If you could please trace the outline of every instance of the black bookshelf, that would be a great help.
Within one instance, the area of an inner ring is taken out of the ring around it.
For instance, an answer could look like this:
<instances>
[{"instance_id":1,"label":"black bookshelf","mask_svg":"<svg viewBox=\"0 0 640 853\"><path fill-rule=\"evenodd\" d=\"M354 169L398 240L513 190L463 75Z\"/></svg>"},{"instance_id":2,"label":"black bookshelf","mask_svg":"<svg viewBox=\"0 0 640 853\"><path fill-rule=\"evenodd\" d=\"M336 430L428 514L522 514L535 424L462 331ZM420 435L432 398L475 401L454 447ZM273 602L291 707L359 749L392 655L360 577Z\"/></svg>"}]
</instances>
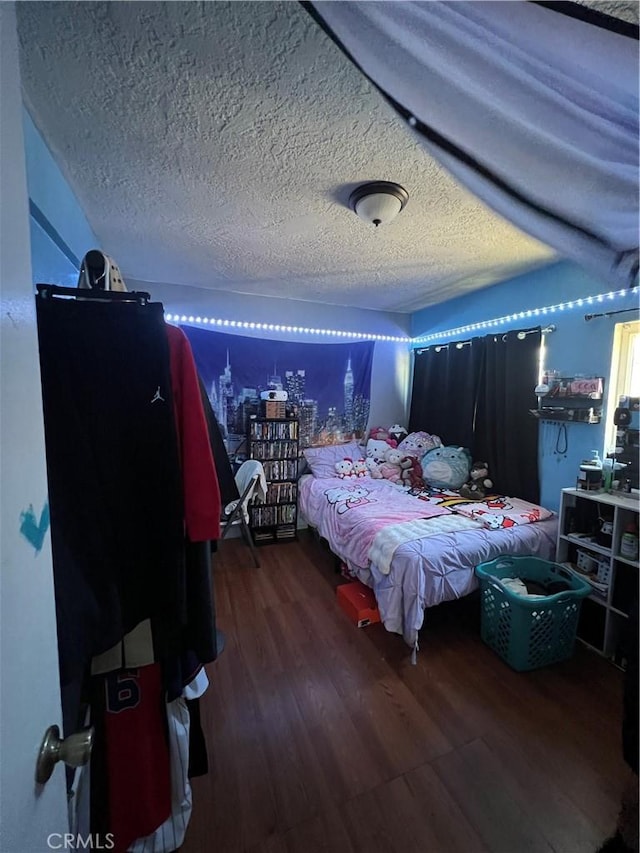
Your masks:
<instances>
[{"instance_id":1,"label":"black bookshelf","mask_svg":"<svg viewBox=\"0 0 640 853\"><path fill-rule=\"evenodd\" d=\"M267 481L267 492L265 501L253 503L249 508L251 532L256 545L292 541L297 538L297 490L299 443L299 421L294 418L271 418L253 417L249 420L247 440L250 458L258 460L262 463Z\"/></svg>"}]
</instances>

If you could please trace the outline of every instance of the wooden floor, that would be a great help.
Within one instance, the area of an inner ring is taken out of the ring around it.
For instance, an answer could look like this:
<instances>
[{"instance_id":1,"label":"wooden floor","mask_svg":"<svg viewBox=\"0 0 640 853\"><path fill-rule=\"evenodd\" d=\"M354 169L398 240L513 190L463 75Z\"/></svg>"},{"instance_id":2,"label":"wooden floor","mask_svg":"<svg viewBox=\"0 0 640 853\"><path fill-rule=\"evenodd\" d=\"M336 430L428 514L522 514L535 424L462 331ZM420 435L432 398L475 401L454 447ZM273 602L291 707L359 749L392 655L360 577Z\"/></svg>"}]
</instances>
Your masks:
<instances>
[{"instance_id":1,"label":"wooden floor","mask_svg":"<svg viewBox=\"0 0 640 853\"><path fill-rule=\"evenodd\" d=\"M396 853L534 853L592 853L613 828L625 772L620 746L621 672L581 646L570 662L527 674L511 672L478 638L479 602L475 596L428 611L416 667L410 664L409 650L401 639L377 625L358 630L336 605L335 586L341 582L329 553L307 535L300 542L260 548L261 568L254 569L248 549L240 540L225 540L214 562L218 621L227 638L224 653L208 669L211 687L200 703L209 750L210 774L193 781L195 811L181 853L317 853Z\"/></svg>"}]
</instances>

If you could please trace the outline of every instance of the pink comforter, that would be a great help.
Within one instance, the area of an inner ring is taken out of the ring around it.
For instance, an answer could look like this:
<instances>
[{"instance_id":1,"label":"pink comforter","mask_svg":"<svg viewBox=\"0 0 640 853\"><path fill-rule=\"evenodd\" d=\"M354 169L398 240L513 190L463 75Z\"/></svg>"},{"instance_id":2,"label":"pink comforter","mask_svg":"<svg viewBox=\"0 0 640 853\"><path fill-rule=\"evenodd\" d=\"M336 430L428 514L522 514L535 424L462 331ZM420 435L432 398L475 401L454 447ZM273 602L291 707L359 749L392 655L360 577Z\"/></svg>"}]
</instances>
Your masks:
<instances>
[{"instance_id":1,"label":"pink comforter","mask_svg":"<svg viewBox=\"0 0 640 853\"><path fill-rule=\"evenodd\" d=\"M322 519L320 530L321 535L338 547L340 554L359 566L367 566L369 550L378 531L387 525L423 518L430 518L451 513L450 509L424 501L418 501L386 480L364 478L357 480L347 480L336 478L313 480L308 498L314 517Z\"/></svg>"}]
</instances>

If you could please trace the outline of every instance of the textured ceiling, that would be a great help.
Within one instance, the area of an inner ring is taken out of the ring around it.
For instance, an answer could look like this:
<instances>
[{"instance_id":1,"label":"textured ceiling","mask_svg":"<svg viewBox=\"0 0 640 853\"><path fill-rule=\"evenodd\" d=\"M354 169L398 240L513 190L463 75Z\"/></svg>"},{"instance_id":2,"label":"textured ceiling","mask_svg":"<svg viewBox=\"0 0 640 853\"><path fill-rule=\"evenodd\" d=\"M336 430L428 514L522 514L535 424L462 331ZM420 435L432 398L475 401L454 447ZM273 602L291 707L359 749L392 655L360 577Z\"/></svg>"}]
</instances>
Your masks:
<instances>
[{"instance_id":1,"label":"textured ceiling","mask_svg":"<svg viewBox=\"0 0 640 853\"><path fill-rule=\"evenodd\" d=\"M640 5L637 0L573 0L579 4L583 5L609 16L637 25L640 20Z\"/></svg>"},{"instance_id":2,"label":"textured ceiling","mask_svg":"<svg viewBox=\"0 0 640 853\"><path fill-rule=\"evenodd\" d=\"M25 103L77 196L103 248L116 259L126 278L402 312L412 311L485 286L553 259L552 251L498 217L462 188L422 149L410 131L296 2L21 2L17 4ZM361 181L396 180L411 193L407 207L392 224L376 230L360 221L346 206L350 190Z\"/></svg>"}]
</instances>

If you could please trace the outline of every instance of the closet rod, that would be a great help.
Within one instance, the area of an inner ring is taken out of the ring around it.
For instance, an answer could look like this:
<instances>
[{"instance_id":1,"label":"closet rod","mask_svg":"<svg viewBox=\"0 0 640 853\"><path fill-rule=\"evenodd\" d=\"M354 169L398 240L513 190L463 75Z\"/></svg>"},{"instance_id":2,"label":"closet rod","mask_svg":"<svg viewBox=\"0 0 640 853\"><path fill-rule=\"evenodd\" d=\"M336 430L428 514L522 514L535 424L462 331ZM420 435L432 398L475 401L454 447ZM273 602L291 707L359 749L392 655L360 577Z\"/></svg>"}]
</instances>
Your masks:
<instances>
[{"instance_id":1,"label":"closet rod","mask_svg":"<svg viewBox=\"0 0 640 853\"><path fill-rule=\"evenodd\" d=\"M43 299L60 296L71 296L83 300L91 300L119 302L137 303L144 306L148 304L151 298L149 293L142 291L125 292L85 289L80 289L76 287L66 287L50 284L38 283L36 286L38 296Z\"/></svg>"}]
</instances>

